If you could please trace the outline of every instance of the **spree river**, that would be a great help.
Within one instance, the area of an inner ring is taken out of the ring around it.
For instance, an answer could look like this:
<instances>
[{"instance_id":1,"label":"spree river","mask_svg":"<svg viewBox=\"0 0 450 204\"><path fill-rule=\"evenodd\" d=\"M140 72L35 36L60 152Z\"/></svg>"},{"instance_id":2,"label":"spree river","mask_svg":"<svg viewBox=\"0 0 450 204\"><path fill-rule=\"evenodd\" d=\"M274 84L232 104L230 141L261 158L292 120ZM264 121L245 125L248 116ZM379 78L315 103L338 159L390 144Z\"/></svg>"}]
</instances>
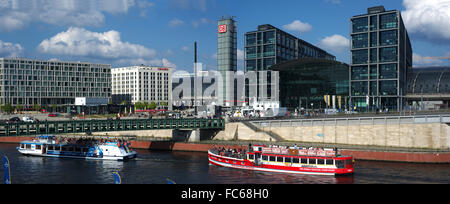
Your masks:
<instances>
[{"instance_id":1,"label":"spree river","mask_svg":"<svg viewBox=\"0 0 450 204\"><path fill-rule=\"evenodd\" d=\"M416 184L431 183L446 184L450 183L450 164L415 164L390 162L356 161L355 171L354 175L342 177L283 174L241 170L212 166L208 164L207 153L189 152L179 152L157 151L138 150L138 159L126 162L108 161L95 161L75 159L50 158L23 156L16 149L17 144L0 144L0 156L7 155L10 161L12 184L114 184L113 172L120 172L123 184L167 184L166 178L170 178L179 184L405 184L412 183ZM3 178L4 168L0 168L0 177Z\"/></svg>"}]
</instances>

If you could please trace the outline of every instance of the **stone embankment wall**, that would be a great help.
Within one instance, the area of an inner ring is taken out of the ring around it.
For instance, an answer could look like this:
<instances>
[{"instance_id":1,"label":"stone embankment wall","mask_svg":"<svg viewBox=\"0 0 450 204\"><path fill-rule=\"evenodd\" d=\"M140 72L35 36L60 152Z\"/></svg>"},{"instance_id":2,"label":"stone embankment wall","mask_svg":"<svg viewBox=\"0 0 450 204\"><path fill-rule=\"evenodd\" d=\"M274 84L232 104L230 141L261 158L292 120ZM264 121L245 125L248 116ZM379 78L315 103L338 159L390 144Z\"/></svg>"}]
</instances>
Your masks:
<instances>
[{"instance_id":1,"label":"stone embankment wall","mask_svg":"<svg viewBox=\"0 0 450 204\"><path fill-rule=\"evenodd\" d=\"M280 126L253 127L243 123L227 123L225 131L219 133L214 139L219 140L241 140L264 141L277 141L281 140L286 141L313 143L337 144L388 147L419 148L446 150L450 149L450 126L444 123L425 123L403 124L374 124L370 125L354 124L319 125L286 127Z\"/></svg>"}]
</instances>

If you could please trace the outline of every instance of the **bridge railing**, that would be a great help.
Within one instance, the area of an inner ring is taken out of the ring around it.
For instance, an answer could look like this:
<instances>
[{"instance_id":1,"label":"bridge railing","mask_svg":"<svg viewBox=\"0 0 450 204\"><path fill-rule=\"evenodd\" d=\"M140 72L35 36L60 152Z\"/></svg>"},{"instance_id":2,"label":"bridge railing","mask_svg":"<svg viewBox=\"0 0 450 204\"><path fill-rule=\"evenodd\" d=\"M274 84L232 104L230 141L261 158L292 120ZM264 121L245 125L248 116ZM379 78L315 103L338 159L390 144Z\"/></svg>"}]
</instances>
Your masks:
<instances>
[{"instance_id":1,"label":"bridge railing","mask_svg":"<svg viewBox=\"0 0 450 204\"><path fill-rule=\"evenodd\" d=\"M394 124L407 124L434 123L450 123L450 115L419 115L415 116L396 116L374 117L359 117L337 118L304 119L282 120L274 120L254 121L250 122L256 126L261 127L287 127L304 126L308 126L347 125L371 125Z\"/></svg>"},{"instance_id":2,"label":"bridge railing","mask_svg":"<svg viewBox=\"0 0 450 204\"><path fill-rule=\"evenodd\" d=\"M33 123L26 123L22 122L5 124L7 123L0 124L0 136L24 136L28 135L51 134L77 133L96 132L125 131L147 130L170 129L225 129L225 121L222 119L203 119L191 118L189 119L141 119L119 120L86 120L64 121L48 121Z\"/></svg>"}]
</instances>

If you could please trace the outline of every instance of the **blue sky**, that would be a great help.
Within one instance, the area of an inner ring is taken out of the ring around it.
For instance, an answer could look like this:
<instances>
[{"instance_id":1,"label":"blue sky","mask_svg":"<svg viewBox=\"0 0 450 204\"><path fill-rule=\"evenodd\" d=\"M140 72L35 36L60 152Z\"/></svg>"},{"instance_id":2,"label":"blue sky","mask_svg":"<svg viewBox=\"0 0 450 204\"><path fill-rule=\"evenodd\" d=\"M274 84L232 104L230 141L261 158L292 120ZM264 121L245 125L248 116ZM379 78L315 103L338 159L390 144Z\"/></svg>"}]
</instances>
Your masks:
<instances>
[{"instance_id":1,"label":"blue sky","mask_svg":"<svg viewBox=\"0 0 450 204\"><path fill-rule=\"evenodd\" d=\"M191 70L193 61L193 44L196 40L199 45L199 59L204 65L205 69L215 70L217 66L216 58L217 48L217 20L223 16L235 16L238 23L238 69L243 69L243 49L244 33L255 30L259 24L272 24L335 55L339 61L349 63L349 20L352 16L365 13L368 7L382 5L388 10L396 9L401 11L412 42L415 66L435 66L450 65L450 4L450 0L276 0L95 0L0 0L0 57L22 57L34 59L51 59L69 61L84 61L111 64L115 67L140 64L176 67L179 70Z\"/></svg>"}]
</instances>

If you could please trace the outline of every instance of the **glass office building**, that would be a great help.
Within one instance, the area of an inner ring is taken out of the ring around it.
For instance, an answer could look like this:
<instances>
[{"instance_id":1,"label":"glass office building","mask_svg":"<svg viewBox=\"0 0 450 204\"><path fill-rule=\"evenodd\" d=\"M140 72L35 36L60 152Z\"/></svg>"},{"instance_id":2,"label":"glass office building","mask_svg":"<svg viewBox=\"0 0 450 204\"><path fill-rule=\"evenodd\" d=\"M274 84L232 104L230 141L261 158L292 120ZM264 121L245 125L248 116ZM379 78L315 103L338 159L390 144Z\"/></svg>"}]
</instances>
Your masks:
<instances>
[{"instance_id":1,"label":"glass office building","mask_svg":"<svg viewBox=\"0 0 450 204\"><path fill-rule=\"evenodd\" d=\"M24 108L29 108L35 105L45 106L58 105L74 105L76 97L82 97L98 99L105 99L109 100L111 97L111 65L79 62L68 62L54 61L34 60L19 58L0 58L0 104L10 104L13 106L21 106Z\"/></svg>"},{"instance_id":2,"label":"glass office building","mask_svg":"<svg viewBox=\"0 0 450 204\"><path fill-rule=\"evenodd\" d=\"M412 67L412 50L410 41L407 31L404 26L400 11L394 10L388 11L382 6L368 8L368 14L355 16L350 19L351 55L350 78L350 93L352 105L361 110L387 109L400 111L405 104L404 96L406 92L407 71Z\"/></svg>"},{"instance_id":3,"label":"glass office building","mask_svg":"<svg viewBox=\"0 0 450 204\"><path fill-rule=\"evenodd\" d=\"M319 48L311 44L285 32L271 25L268 24L264 25L259 25L257 31L247 32L245 35L245 71L262 71L269 70L270 67L278 63L290 60L306 58L319 58L333 60L337 59L334 56Z\"/></svg>"},{"instance_id":4,"label":"glass office building","mask_svg":"<svg viewBox=\"0 0 450 204\"><path fill-rule=\"evenodd\" d=\"M349 65L334 60L320 59L314 59L308 58L280 63L271 67L272 70L279 72L279 98L281 107L286 107L292 110L297 108L312 109L319 109L334 108L343 110L347 107L349 92ZM331 97L329 105L324 101L324 96L329 94ZM335 96L333 104L333 94Z\"/></svg>"}]
</instances>

